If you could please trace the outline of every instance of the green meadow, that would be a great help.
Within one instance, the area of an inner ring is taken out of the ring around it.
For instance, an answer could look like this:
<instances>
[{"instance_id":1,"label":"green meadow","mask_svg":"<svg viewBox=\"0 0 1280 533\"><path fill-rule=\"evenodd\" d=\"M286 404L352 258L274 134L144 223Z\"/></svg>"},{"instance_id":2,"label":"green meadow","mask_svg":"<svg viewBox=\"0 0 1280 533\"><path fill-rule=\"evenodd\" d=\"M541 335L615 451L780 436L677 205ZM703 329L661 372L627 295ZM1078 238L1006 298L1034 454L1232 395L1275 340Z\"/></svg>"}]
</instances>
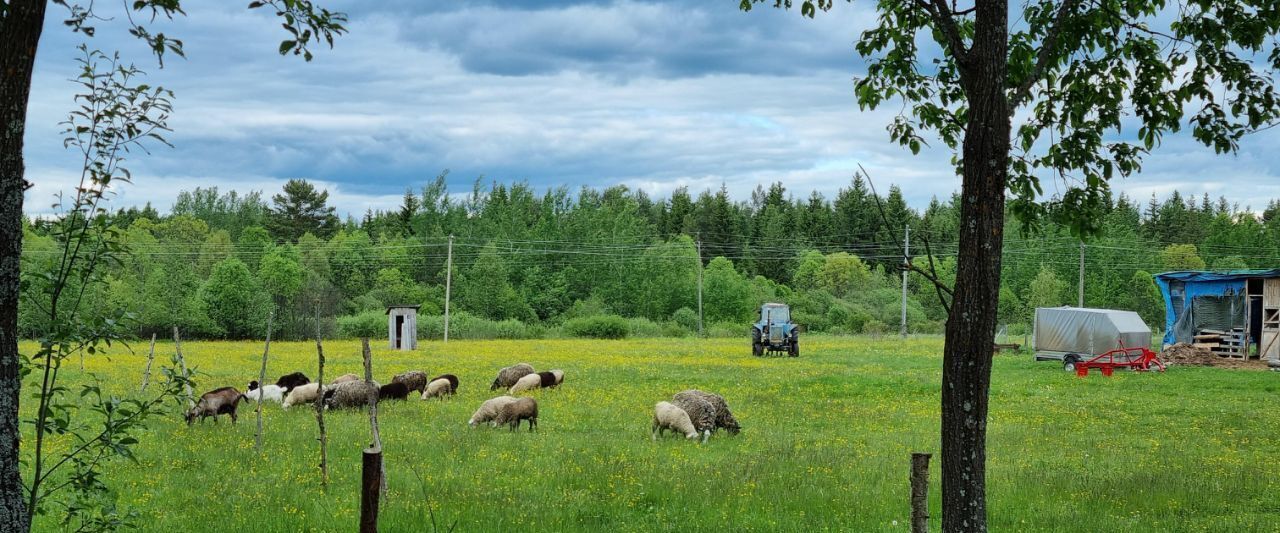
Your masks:
<instances>
[{"instance_id":1,"label":"green meadow","mask_svg":"<svg viewBox=\"0 0 1280 533\"><path fill-rule=\"evenodd\" d=\"M754 358L746 339L671 339L424 342L416 352L394 352L374 343L374 376L379 382L408 369L457 374L462 381L457 397L449 400L386 402L378 407L388 486L380 521L383 531L430 531L456 525L456 531L908 531L908 470L911 451L938 452L941 339L811 336L800 358ZM994 362L988 441L988 492L991 529L999 531L1280 531L1280 424L1274 412L1280 373L1189 367L1148 374L1126 372L1077 378L1053 363L1035 363L1028 354L1003 355ZM353 531L358 519L361 451L371 440L367 411L328 411L330 486L321 490L315 410L264 403L264 447L254 451L255 403L244 403L234 426L227 418L186 426L175 405L170 416L154 420L136 448L138 462L112 461L105 470L120 504L140 511L148 531ZM467 427L466 421L482 401L499 394L487 388L499 368L519 362L567 373L562 388L534 392L540 407L539 432ZM653 404L689 387L723 394L744 428L738 437L719 432L704 446L671 435L651 442L649 430ZM263 344L248 342L187 342L182 347L202 391L256 380ZM138 396L147 344L86 358L84 372L73 358L64 373L73 390L93 373L113 395ZM316 378L315 343L278 342L272 344L267 380L295 370ZM362 372L359 341L325 342L326 376ZM940 468L935 457L930 498L933 530L940 526ZM58 531L57 516L37 517L36 530ZM156 363L167 362L173 344L159 344ZM24 415L35 405L24 397Z\"/></svg>"}]
</instances>

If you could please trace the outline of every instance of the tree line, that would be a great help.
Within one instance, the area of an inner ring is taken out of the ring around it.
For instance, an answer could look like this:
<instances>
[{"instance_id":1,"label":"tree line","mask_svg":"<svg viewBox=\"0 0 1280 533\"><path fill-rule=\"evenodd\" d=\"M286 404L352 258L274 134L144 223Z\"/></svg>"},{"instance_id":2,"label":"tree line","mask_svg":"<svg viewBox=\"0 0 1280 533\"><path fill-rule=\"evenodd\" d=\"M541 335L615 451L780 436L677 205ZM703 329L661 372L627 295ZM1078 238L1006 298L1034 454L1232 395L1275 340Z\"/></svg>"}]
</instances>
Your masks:
<instances>
[{"instance_id":1,"label":"tree line","mask_svg":"<svg viewBox=\"0 0 1280 533\"><path fill-rule=\"evenodd\" d=\"M268 201L260 194L204 188L181 192L167 214L145 205L101 215L130 253L107 267L107 283L87 286L91 317L131 316L132 330L141 336L178 326L192 338L260 338L268 313L275 311L283 338L303 338L312 331L311 318L319 311L329 335L378 330L386 305L420 304L424 315L441 315L452 236L452 309L480 320L520 325L500 335L536 336L573 318L613 314L631 319L635 333L681 335L697 331L697 269L703 268L704 323L716 331L740 332L763 301L786 301L809 332L876 333L899 330L905 228L911 227L911 261L949 284L954 278L958 236L958 198L935 199L921 212L908 206L897 186L878 196L860 175L830 199L817 192L798 197L780 183L757 187L748 200L733 201L724 187L692 194L684 187L660 199L625 187L536 190L526 183L476 182L468 195L450 195L443 173L417 191L407 191L399 209L339 219L324 192L305 180L292 180ZM1163 306L1151 276L1165 270L1261 268L1280 266L1280 202L1272 200L1260 214L1222 199L1191 198L1176 192L1141 205L1124 195L1101 202L1101 235L1082 244L1049 216L1033 235L1010 221L1004 250L998 319L1015 334L1026 330L1033 308L1077 303L1080 250L1084 251L1084 299L1087 306L1135 310L1155 328L1163 325ZM49 272L57 258L50 219L34 219L24 227L24 295L19 328L24 337L42 334L41 272ZM908 275L908 330L940 334L946 313L942 295L917 271Z\"/></svg>"}]
</instances>

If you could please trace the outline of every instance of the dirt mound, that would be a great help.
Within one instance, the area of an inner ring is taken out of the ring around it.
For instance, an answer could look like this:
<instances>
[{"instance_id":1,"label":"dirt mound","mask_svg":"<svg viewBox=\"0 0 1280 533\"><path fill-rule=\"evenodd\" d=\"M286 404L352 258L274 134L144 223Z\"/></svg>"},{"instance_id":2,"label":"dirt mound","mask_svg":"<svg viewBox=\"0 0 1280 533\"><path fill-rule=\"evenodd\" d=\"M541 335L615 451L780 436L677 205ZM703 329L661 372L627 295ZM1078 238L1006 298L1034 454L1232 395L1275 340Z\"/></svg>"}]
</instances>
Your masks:
<instances>
[{"instance_id":1,"label":"dirt mound","mask_svg":"<svg viewBox=\"0 0 1280 533\"><path fill-rule=\"evenodd\" d=\"M1266 369L1266 361L1236 359L1218 356L1207 349L1195 347L1187 343L1176 343L1167 348L1159 354L1160 360L1168 365L1209 366L1231 368L1260 369Z\"/></svg>"}]
</instances>

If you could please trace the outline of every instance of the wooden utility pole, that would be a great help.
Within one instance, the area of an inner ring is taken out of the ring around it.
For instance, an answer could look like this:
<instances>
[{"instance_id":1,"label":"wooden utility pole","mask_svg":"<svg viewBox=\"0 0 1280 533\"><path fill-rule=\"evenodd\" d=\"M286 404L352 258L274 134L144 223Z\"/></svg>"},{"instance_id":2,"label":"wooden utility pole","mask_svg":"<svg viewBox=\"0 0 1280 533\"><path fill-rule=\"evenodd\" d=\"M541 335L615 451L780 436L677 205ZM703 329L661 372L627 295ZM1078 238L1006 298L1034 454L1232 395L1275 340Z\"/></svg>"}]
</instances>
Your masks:
<instances>
[{"instance_id":1,"label":"wooden utility pole","mask_svg":"<svg viewBox=\"0 0 1280 533\"><path fill-rule=\"evenodd\" d=\"M447 344L449 333L449 313L451 286L452 254L453 235L450 235L448 240L446 272L446 288L444 307L443 342Z\"/></svg>"},{"instance_id":2,"label":"wooden utility pole","mask_svg":"<svg viewBox=\"0 0 1280 533\"><path fill-rule=\"evenodd\" d=\"M176 324L173 328L173 336L175 344L175 354L184 377L184 386L189 409L195 406L194 398L189 379L189 374L185 360L182 354L179 330Z\"/></svg>"},{"instance_id":3,"label":"wooden utility pole","mask_svg":"<svg viewBox=\"0 0 1280 533\"><path fill-rule=\"evenodd\" d=\"M385 475L383 469L382 452L377 420L377 400L375 396L370 396L368 406L371 426L372 444L363 451L360 529L361 533L376 533L377 527L380 495L385 491ZM366 382L372 383L371 360L371 353L368 337L362 339L362 349Z\"/></svg>"},{"instance_id":4,"label":"wooden utility pole","mask_svg":"<svg viewBox=\"0 0 1280 533\"><path fill-rule=\"evenodd\" d=\"M910 227L907 225L905 229L903 267L902 271L901 304L901 318L900 335L904 340L907 336L907 302L908 266L910 262Z\"/></svg>"},{"instance_id":5,"label":"wooden utility pole","mask_svg":"<svg viewBox=\"0 0 1280 533\"><path fill-rule=\"evenodd\" d=\"M319 432L318 442L319 441L321 481L322 492L327 492L328 479L327 458L327 435L325 426L323 405L325 356L322 348L319 304L318 299L315 303L315 337L318 356L318 372L317 376L318 390L317 400L314 404Z\"/></svg>"},{"instance_id":6,"label":"wooden utility pole","mask_svg":"<svg viewBox=\"0 0 1280 533\"><path fill-rule=\"evenodd\" d=\"M695 243L697 251L697 282L698 290L697 294L698 316L698 332L700 337L704 335L703 314L703 268L700 237Z\"/></svg>"},{"instance_id":7,"label":"wooden utility pole","mask_svg":"<svg viewBox=\"0 0 1280 533\"><path fill-rule=\"evenodd\" d=\"M927 453L912 453L911 460L910 488L911 520L911 533L928 533L928 510L928 473L931 454Z\"/></svg>"},{"instance_id":8,"label":"wooden utility pole","mask_svg":"<svg viewBox=\"0 0 1280 533\"><path fill-rule=\"evenodd\" d=\"M263 425L262 410L264 401L263 397L267 364L275 311L273 309L269 315L268 319L264 351L261 362L259 378L258 399L256 409L256 415L257 427L255 435L255 450L261 454L262 443Z\"/></svg>"},{"instance_id":9,"label":"wooden utility pole","mask_svg":"<svg viewBox=\"0 0 1280 533\"><path fill-rule=\"evenodd\" d=\"M1082 241L1080 244L1079 257L1078 291L1078 303L1077 307L1082 308L1084 307L1084 298L1085 252L1085 245Z\"/></svg>"},{"instance_id":10,"label":"wooden utility pole","mask_svg":"<svg viewBox=\"0 0 1280 533\"><path fill-rule=\"evenodd\" d=\"M151 372L151 368L154 358L156 338L156 334L154 332L151 338L149 351L146 366L145 366L142 384L140 391L144 393L148 385Z\"/></svg>"}]
</instances>

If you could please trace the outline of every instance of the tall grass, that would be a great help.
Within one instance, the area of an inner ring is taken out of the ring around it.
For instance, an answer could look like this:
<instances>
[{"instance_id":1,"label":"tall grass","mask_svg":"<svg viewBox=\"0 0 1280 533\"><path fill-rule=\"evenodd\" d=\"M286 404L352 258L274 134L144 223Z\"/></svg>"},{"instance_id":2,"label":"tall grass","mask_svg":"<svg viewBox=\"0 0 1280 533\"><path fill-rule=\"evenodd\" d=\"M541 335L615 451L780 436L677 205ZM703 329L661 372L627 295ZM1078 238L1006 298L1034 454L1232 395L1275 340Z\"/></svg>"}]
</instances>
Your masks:
<instances>
[{"instance_id":1,"label":"tall grass","mask_svg":"<svg viewBox=\"0 0 1280 533\"><path fill-rule=\"evenodd\" d=\"M381 515L385 531L430 531L430 524L457 524L458 531L693 531L906 531L909 517L907 476L911 451L938 451L940 338L884 339L812 336L800 358L754 358L740 339L548 340L423 342L417 352L393 352L375 342L374 373L381 380L409 368L460 376L460 392L454 400L387 402L378 407L389 489ZM1270 410L1280 388L1280 374L1207 368L1175 368L1163 374L1072 377L1053 363L1033 363L1027 355L997 356L992 383L988 478L991 526L995 531L1274 531L1279 523L1280 428ZM154 424L138 449L138 463L113 462L106 473L122 504L142 510L151 531L350 531L357 525L360 450L370 442L367 414L354 411L327 414L332 485L326 494L319 489L314 412L267 405L264 453L254 453L251 403L241 406L241 422L186 426L176 414ZM534 392L541 408L540 433L467 428L465 422L481 401L495 395L486 386L500 367L522 361L568 374L561 389ZM693 386L725 395L745 430L737 437L719 434L704 446L671 437L650 442L649 425L653 403ZM243 342L190 342L182 347L204 390L253 380L262 345ZM114 350L109 358L88 357L85 364L115 394L136 395L145 356ZM315 377L314 344L272 343L271 375L299 370ZM361 371L358 341L326 342L327 376ZM931 492L932 528L939 528L939 464L935 459ZM58 516L37 517L37 530L56 530ZM71 367L64 369L73 381L85 378Z\"/></svg>"}]
</instances>

